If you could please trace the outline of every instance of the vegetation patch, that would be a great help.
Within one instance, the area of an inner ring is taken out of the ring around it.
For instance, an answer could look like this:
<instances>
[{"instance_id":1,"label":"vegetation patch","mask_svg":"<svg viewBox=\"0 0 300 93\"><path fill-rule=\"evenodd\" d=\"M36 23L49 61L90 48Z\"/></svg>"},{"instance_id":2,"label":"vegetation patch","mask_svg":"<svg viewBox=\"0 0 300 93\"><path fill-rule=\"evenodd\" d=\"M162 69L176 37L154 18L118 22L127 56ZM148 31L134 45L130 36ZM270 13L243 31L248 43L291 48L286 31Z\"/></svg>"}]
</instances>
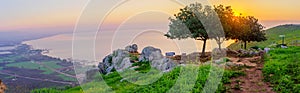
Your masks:
<instances>
[{"instance_id":1,"label":"vegetation patch","mask_svg":"<svg viewBox=\"0 0 300 93\"><path fill-rule=\"evenodd\" d=\"M273 89L278 92L289 93L299 93L300 91L300 85L299 87L300 81L300 64L299 59L300 53L300 47L290 47L287 49L277 49L270 51L270 52L269 56L265 59L266 62L263 69L263 73L266 81L271 82L274 86L274 88Z\"/></svg>"},{"instance_id":2,"label":"vegetation patch","mask_svg":"<svg viewBox=\"0 0 300 93\"><path fill-rule=\"evenodd\" d=\"M100 75L103 77L103 81L102 78L101 80L99 75L95 77L100 79L85 84L81 87L79 86L68 89L63 90L55 89L56 88L46 89L48 88L34 90L33 93L83 93L81 88L86 89L83 91L86 92L99 92L112 91L112 90L118 93L136 93L134 92L145 93L154 92L161 93L169 91L179 79L178 78L180 74L185 72L181 72L184 67L177 67L170 72L164 73L161 78L155 82L151 84L147 85L136 85L125 80L124 81L122 76L120 76L118 72L114 72L107 75ZM215 68L215 70L219 70L217 68L209 66L203 66L197 67L198 69L197 81L191 91L195 93L201 92L203 89L205 84L206 84L208 76L211 70L211 69ZM230 83L230 78L234 77L238 77L244 73L235 71L225 70L223 76L223 77L216 92L219 93L225 92L228 89L223 85L229 83ZM140 72L146 69L148 69L148 67L144 68L144 69L140 68ZM111 91L109 88L105 87L106 84L111 87ZM97 87L95 88L89 88L89 87L97 85ZM184 80L185 79L189 80L188 76L187 78L180 79L180 80ZM138 63L134 65L146 65L144 64L138 64ZM190 66L189 69L191 69Z\"/></svg>"}]
</instances>

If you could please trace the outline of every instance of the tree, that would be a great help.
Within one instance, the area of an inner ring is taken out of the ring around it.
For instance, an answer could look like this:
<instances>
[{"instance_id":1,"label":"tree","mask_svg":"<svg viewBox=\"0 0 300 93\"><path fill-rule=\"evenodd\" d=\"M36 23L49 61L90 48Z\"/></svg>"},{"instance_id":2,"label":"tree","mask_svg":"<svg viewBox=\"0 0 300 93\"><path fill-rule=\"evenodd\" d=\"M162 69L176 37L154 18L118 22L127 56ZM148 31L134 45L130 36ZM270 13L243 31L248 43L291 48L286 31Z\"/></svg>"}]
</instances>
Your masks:
<instances>
[{"instance_id":1,"label":"tree","mask_svg":"<svg viewBox=\"0 0 300 93\"><path fill-rule=\"evenodd\" d=\"M214 35L213 37L216 41L219 46L219 49L221 49L221 44L226 40L227 40L231 39L233 35L232 30L233 32L233 25L231 25L235 22L233 22L234 18L234 14L233 9L229 6L217 5L219 6L214 6L214 10L217 14L217 16L218 16L221 23L222 27L215 27L218 28L223 28L223 30L217 30L213 32L217 33L217 35L213 34ZM214 25L213 23L212 25ZM220 32L221 31L223 32Z\"/></svg>"},{"instance_id":2,"label":"tree","mask_svg":"<svg viewBox=\"0 0 300 93\"><path fill-rule=\"evenodd\" d=\"M204 10L201 4L199 3L195 3L197 4L192 4L189 6L187 6L182 9L180 9L180 12L176 14L174 14L175 18L169 18L170 22L169 26L169 30L165 36L171 39L183 39L192 38L196 40L200 40L203 41L203 47L201 56L205 56L205 52L206 42L209 38L207 33L203 25L197 16L201 15L204 16ZM196 15L197 14L199 15Z\"/></svg>"},{"instance_id":3,"label":"tree","mask_svg":"<svg viewBox=\"0 0 300 93\"><path fill-rule=\"evenodd\" d=\"M234 23L235 27L233 27L234 31L232 37L232 39L236 39L244 43L244 49L248 48L247 47L247 42L249 42L254 41L259 42L267 40L267 38L265 36L264 29L263 31L264 26L262 26L259 22L258 24L258 19L252 16L237 16L234 21Z\"/></svg>"}]
</instances>

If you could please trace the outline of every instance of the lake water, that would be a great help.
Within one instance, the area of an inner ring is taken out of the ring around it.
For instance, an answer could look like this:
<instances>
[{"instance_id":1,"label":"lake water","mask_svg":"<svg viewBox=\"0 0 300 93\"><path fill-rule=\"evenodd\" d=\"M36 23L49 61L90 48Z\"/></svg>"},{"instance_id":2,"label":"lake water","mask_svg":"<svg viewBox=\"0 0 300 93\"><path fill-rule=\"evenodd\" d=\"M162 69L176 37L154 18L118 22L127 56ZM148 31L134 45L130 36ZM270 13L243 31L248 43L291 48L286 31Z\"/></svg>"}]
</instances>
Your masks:
<instances>
[{"instance_id":1,"label":"lake water","mask_svg":"<svg viewBox=\"0 0 300 93\"><path fill-rule=\"evenodd\" d=\"M88 48L83 47L81 48L77 48L81 57L79 60L100 61L107 55L111 53L113 50L120 49L124 49L128 45L133 44L137 44L139 48L140 53L144 47L151 46L162 49L163 54L166 52L176 52L176 54L186 53L199 52L202 48L202 41L196 41L192 39L178 40L172 40L168 39L164 36L164 32L161 32L157 30L146 30L141 33L139 31L135 31L129 30L131 31L118 31L120 32L112 31L106 31L98 32L97 36L90 33L86 33L86 35L79 36L76 40L84 44L88 44L85 42L94 42L95 44L89 46L95 47L92 52L87 52ZM72 50L73 34L63 34L59 35L53 36L40 39L22 42L33 46L33 48L40 49L50 49L50 53L45 54L53 57L57 57L66 59L68 58L72 58ZM212 41L208 41L206 51L211 51L212 47L217 49L217 45ZM231 44L234 41L227 41L221 46L225 47ZM95 56L85 56L91 54Z\"/></svg>"}]
</instances>

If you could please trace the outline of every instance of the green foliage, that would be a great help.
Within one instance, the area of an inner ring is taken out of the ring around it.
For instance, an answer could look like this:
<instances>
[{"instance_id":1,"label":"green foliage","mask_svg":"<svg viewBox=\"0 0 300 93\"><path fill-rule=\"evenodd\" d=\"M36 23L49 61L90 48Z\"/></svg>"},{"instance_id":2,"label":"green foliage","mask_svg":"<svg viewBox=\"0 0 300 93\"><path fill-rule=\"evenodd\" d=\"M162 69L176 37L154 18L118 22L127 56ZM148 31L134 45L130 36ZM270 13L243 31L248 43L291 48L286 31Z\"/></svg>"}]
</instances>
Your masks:
<instances>
[{"instance_id":1,"label":"green foliage","mask_svg":"<svg viewBox=\"0 0 300 93\"><path fill-rule=\"evenodd\" d=\"M299 59L300 53L299 55L300 49L300 47L290 47L287 49L277 49L270 51L270 56L267 57L265 61L267 61L266 62L263 69L263 73L265 77L265 80L274 84L274 90L279 92L286 93L299 93L300 89L299 90L300 76L300 64Z\"/></svg>"},{"instance_id":2,"label":"green foliage","mask_svg":"<svg viewBox=\"0 0 300 93\"><path fill-rule=\"evenodd\" d=\"M130 60L133 61L138 61L138 56L136 55L130 54L129 57L130 55Z\"/></svg>"},{"instance_id":3,"label":"green foliage","mask_svg":"<svg viewBox=\"0 0 300 93\"><path fill-rule=\"evenodd\" d=\"M151 69L151 65L149 61L145 61L147 62L137 62L132 64L132 66L139 66L133 70L135 70L138 71L142 73L146 73Z\"/></svg>"}]
</instances>

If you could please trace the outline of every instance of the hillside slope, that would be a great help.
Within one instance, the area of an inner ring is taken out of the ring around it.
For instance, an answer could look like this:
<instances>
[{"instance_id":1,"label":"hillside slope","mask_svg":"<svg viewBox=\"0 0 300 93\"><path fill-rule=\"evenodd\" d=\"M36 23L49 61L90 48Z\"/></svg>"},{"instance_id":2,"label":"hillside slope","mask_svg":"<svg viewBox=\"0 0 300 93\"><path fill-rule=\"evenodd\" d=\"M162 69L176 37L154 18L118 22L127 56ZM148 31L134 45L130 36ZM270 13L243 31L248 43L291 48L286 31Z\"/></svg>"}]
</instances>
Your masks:
<instances>
[{"instance_id":1,"label":"hillside slope","mask_svg":"<svg viewBox=\"0 0 300 93\"><path fill-rule=\"evenodd\" d=\"M271 28L267 30L266 31L266 36L268 40L267 41L259 42L252 42L248 43L247 48L255 46L262 47L268 47L273 44L281 44L282 40L279 36L280 35L284 35L286 36L285 41L285 43L289 45L289 46L294 45L300 45L300 25L288 24L286 25L282 25ZM241 47L241 43L239 42L235 43L234 43L229 46L228 47L228 48L233 49L240 49ZM298 39L298 43L297 41Z\"/></svg>"}]
</instances>

